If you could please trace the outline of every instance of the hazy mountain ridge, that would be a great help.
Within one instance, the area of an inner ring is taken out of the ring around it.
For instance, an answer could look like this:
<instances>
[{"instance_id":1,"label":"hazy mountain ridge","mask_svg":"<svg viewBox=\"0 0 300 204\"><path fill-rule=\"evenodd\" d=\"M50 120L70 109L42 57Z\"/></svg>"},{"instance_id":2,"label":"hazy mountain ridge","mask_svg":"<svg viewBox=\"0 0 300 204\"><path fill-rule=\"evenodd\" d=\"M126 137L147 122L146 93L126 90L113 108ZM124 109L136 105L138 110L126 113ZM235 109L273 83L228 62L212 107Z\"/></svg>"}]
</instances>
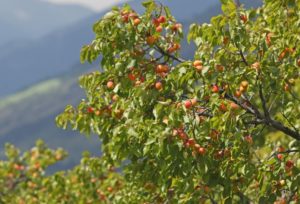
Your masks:
<instances>
[{"instance_id":1,"label":"hazy mountain ridge","mask_svg":"<svg viewBox=\"0 0 300 204\"><path fill-rule=\"evenodd\" d=\"M94 12L86 8L75 5L68 5L60 6L38 0L2 0L0 3L0 24L1 28L0 39L0 45L8 42L12 42L17 39L35 39L44 35L54 30L59 28L76 22L84 17L92 14Z\"/></svg>"}]
</instances>

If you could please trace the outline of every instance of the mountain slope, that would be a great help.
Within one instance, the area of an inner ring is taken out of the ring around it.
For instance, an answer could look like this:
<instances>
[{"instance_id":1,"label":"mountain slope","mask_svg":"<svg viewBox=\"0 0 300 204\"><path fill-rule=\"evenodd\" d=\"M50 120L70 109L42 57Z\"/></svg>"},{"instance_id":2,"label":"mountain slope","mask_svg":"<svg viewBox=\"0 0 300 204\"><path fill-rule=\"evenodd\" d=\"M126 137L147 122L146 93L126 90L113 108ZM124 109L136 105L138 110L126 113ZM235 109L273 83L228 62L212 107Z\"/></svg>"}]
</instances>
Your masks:
<instances>
[{"instance_id":1,"label":"mountain slope","mask_svg":"<svg viewBox=\"0 0 300 204\"><path fill-rule=\"evenodd\" d=\"M13 93L23 88L46 78L51 77L70 69L72 65L78 62L80 49L81 49L82 45L87 43L93 38L93 34L91 31L92 24L97 19L89 19L72 27L67 27L61 30L59 30L42 38L37 41L28 41L23 43L23 46L17 48L9 52L4 56L0 57L0 97Z\"/></svg>"},{"instance_id":2,"label":"mountain slope","mask_svg":"<svg viewBox=\"0 0 300 204\"><path fill-rule=\"evenodd\" d=\"M78 6L72 5L64 6L60 6L40 1L42 0L2 0L0 3L0 24L1 28L0 37L0 45L10 42L13 43L17 39L35 39L44 35L54 30L67 25L74 23L83 18L93 13L92 11L86 8Z\"/></svg>"},{"instance_id":3,"label":"mountain slope","mask_svg":"<svg viewBox=\"0 0 300 204\"><path fill-rule=\"evenodd\" d=\"M14 144L24 150L32 147L37 139L43 139L52 148L62 147L71 153L68 159L64 162L59 164L56 168L57 169L67 168L74 165L78 162L82 152L86 150L90 151L95 155L100 155L100 143L95 136L88 139L77 132L71 131L64 131L56 127L55 118L64 108L65 104L71 104L76 105L84 95L82 90L78 87L77 80L78 76L83 73L73 70L72 72L52 79L41 82L23 91L9 97L4 100L0 101L0 144L4 144L8 142ZM2 146L1 148L0 158L4 156ZM90 70L90 65L88 68L82 70Z\"/></svg>"}]
</instances>

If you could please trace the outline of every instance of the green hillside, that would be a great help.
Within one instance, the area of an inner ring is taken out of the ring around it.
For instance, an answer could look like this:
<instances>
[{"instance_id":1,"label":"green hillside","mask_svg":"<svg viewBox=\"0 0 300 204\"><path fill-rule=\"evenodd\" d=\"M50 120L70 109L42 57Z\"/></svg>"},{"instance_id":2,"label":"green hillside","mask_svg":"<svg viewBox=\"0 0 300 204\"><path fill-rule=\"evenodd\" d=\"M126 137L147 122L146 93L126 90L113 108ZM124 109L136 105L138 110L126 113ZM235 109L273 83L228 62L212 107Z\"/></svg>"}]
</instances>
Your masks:
<instances>
[{"instance_id":1,"label":"green hillside","mask_svg":"<svg viewBox=\"0 0 300 204\"><path fill-rule=\"evenodd\" d=\"M88 139L76 132L71 131L63 131L56 127L55 122L55 118L64 108L66 104L77 104L84 95L78 86L77 79L81 73L74 71L63 76L43 81L18 93L0 101L0 143L2 144L9 142L15 144L23 149L26 149L34 145L35 140L41 138L47 142L52 147L62 147L71 153L69 158L57 168L67 168L76 164L77 164L82 152L86 150L93 151L96 155L100 155L99 143L95 136ZM3 152L1 150L1 157L3 157ZM3 146L0 148L3 150Z\"/></svg>"}]
</instances>

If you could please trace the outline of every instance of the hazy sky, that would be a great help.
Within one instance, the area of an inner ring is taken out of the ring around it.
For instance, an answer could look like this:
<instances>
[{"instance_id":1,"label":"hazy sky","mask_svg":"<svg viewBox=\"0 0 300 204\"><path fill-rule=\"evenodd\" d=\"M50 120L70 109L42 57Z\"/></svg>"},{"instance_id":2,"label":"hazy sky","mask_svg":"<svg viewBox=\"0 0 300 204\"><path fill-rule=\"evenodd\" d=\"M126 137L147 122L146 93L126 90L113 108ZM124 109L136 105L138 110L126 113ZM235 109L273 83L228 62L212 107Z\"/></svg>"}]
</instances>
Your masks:
<instances>
[{"instance_id":1,"label":"hazy sky","mask_svg":"<svg viewBox=\"0 0 300 204\"><path fill-rule=\"evenodd\" d=\"M127 0L45 0L43 1L47 1L59 4L78 4L83 5L96 11L102 10L102 9L110 7L115 4L124 2Z\"/></svg>"}]
</instances>

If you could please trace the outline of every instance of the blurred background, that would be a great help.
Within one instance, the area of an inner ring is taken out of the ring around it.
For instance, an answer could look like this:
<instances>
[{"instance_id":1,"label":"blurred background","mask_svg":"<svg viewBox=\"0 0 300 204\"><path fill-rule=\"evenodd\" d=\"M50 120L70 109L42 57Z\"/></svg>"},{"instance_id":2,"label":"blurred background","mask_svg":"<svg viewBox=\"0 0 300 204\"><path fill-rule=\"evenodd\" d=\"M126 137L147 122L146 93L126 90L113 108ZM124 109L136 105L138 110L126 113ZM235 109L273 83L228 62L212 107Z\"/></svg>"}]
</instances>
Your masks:
<instances>
[{"instance_id":1,"label":"blurred background","mask_svg":"<svg viewBox=\"0 0 300 204\"><path fill-rule=\"evenodd\" d=\"M64 131L57 128L55 124L55 118L64 108L68 104L76 105L84 96L84 92L79 87L77 81L81 74L100 68L98 64L80 64L79 57L81 47L93 40L92 25L114 6L120 6L126 1L138 12L142 12L141 0L59 0L0 0L0 7L0 140L0 159L4 158L4 146L7 142L12 143L24 150L32 147L37 139L41 138L52 148L62 147L69 152L69 158L53 167L52 171L69 168L79 163L83 151L88 150L94 155L101 155L100 142L95 135L89 138L72 131ZM199 23L208 22L211 17L222 12L219 0L159 0L164 4L169 6L176 19L183 24L185 30L187 31L190 24L194 22ZM182 48L183 54L187 58L193 59L193 48L187 48L187 44L184 39ZM261 4L261 0L243 0L247 7L256 7Z\"/></svg>"}]
</instances>

